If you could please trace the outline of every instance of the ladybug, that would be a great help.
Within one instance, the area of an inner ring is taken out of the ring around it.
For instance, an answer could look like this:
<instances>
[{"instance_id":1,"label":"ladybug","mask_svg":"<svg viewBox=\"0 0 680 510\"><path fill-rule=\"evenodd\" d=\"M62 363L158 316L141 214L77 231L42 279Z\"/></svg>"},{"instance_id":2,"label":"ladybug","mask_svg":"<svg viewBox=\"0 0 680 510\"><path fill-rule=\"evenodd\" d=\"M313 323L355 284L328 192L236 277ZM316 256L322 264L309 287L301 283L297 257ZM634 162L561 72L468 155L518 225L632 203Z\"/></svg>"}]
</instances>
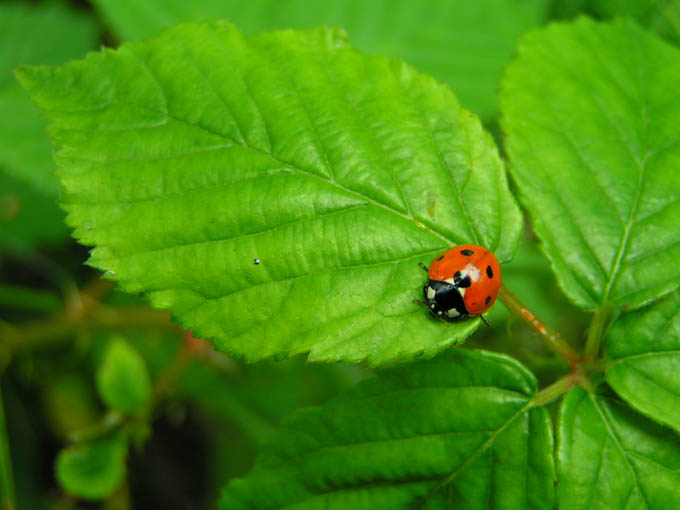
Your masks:
<instances>
[{"instance_id":1,"label":"ladybug","mask_svg":"<svg viewBox=\"0 0 680 510\"><path fill-rule=\"evenodd\" d=\"M454 247L435 258L428 269L421 262L420 266L428 272L429 283L423 288L425 301L418 302L426 306L432 315L439 318L446 319L477 315L489 326L482 314L492 306L496 299L501 283L501 273L500 266L494 254L481 246L467 244Z\"/></svg>"}]
</instances>

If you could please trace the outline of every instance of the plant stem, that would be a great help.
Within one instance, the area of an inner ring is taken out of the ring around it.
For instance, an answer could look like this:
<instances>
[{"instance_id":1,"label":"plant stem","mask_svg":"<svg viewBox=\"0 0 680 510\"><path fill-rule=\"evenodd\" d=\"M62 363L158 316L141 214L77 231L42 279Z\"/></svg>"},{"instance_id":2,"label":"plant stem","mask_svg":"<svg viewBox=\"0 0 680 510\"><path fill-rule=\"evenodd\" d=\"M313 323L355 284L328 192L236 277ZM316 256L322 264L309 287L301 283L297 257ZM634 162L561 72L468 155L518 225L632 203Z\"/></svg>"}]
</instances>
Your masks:
<instances>
[{"instance_id":1,"label":"plant stem","mask_svg":"<svg viewBox=\"0 0 680 510\"><path fill-rule=\"evenodd\" d=\"M556 332L548 327L533 314L505 285L501 284L499 295L500 299L510 312L518 316L538 333L555 352L559 355L572 367L578 367L584 362L576 350L572 347Z\"/></svg>"},{"instance_id":2,"label":"plant stem","mask_svg":"<svg viewBox=\"0 0 680 510\"><path fill-rule=\"evenodd\" d=\"M161 328L180 331L179 326L171 322L169 313L155 310L145 307L134 306L117 308L98 306L92 309L86 316L74 316L69 313L57 316L48 321L36 322L20 328L4 331L0 335L0 343L8 347L10 351L14 351L38 348L71 338L78 332L97 329L116 328Z\"/></svg>"},{"instance_id":3,"label":"plant stem","mask_svg":"<svg viewBox=\"0 0 680 510\"><path fill-rule=\"evenodd\" d=\"M153 385L151 398L148 405L149 412L152 412L157 406L162 397L171 391L189 362L193 359L194 355L186 340L191 336L191 332L185 332L183 336L183 341L182 345L170 362L157 377Z\"/></svg>"},{"instance_id":4,"label":"plant stem","mask_svg":"<svg viewBox=\"0 0 680 510\"><path fill-rule=\"evenodd\" d=\"M16 500L13 477L12 465L6 424L4 412L4 407L1 388L0 389L0 487L2 496L0 498L0 508L3 510L14 510L16 507Z\"/></svg>"},{"instance_id":5,"label":"plant stem","mask_svg":"<svg viewBox=\"0 0 680 510\"><path fill-rule=\"evenodd\" d=\"M86 428L73 433L70 435L69 440L73 443L78 443L87 441L104 436L124 423L124 417L119 411L112 410L103 416L101 420L95 424Z\"/></svg>"},{"instance_id":6,"label":"plant stem","mask_svg":"<svg viewBox=\"0 0 680 510\"><path fill-rule=\"evenodd\" d=\"M594 314L588 329L584 355L586 362L590 362L595 359L599 352L601 340L609 317L610 306L604 305L604 306L596 310Z\"/></svg>"},{"instance_id":7,"label":"plant stem","mask_svg":"<svg viewBox=\"0 0 680 510\"><path fill-rule=\"evenodd\" d=\"M0 284L0 305L17 309L28 310L37 312L50 313L58 311L61 306L61 301L58 296L50 292L31 289L29 288L5 284Z\"/></svg>"},{"instance_id":8,"label":"plant stem","mask_svg":"<svg viewBox=\"0 0 680 510\"><path fill-rule=\"evenodd\" d=\"M568 375L560 379L551 385L538 392L533 398L531 402L533 406L542 406L557 399L579 383L580 377L579 372L573 372Z\"/></svg>"}]
</instances>

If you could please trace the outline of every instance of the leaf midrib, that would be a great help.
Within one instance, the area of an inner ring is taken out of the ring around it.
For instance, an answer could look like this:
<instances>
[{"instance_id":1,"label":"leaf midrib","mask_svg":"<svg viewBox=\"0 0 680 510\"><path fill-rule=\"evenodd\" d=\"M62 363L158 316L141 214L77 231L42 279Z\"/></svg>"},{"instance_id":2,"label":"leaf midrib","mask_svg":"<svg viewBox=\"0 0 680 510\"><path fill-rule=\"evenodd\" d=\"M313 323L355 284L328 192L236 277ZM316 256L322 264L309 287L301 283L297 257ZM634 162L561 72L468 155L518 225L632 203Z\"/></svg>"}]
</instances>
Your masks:
<instances>
[{"instance_id":1,"label":"leaf midrib","mask_svg":"<svg viewBox=\"0 0 680 510\"><path fill-rule=\"evenodd\" d=\"M599 405L593 393L588 392L588 396L592 402L602 421L609 435L619 450L626 465L633 477L635 486L638 488L647 508L649 508L649 504L636 471L630 463L628 457L628 451L624 448L616 434L611 427L609 420L611 419Z\"/></svg>"},{"instance_id":2,"label":"leaf midrib","mask_svg":"<svg viewBox=\"0 0 680 510\"><path fill-rule=\"evenodd\" d=\"M421 257L425 255L430 255L440 252L437 250L431 250L429 251L396 259L372 263L363 263L340 266L329 267L321 271L296 275L278 280L270 280L233 291L226 294L213 297L205 295L195 289L196 288L175 286L155 289L150 289L149 292L161 292L169 290L182 290L194 292L200 296L207 302L225 298L243 291L267 285L276 284L293 281L304 278L313 277L331 272L362 267L368 267L373 268L377 266L396 264ZM195 310L207 303L201 303L184 312L185 314Z\"/></svg>"},{"instance_id":3,"label":"leaf midrib","mask_svg":"<svg viewBox=\"0 0 680 510\"><path fill-rule=\"evenodd\" d=\"M491 446L501 433L505 431L517 418L532 408L535 404L530 400L517 411L478 448L465 462L433 488L424 496L414 503L414 508L419 508L436 493L453 482L458 475Z\"/></svg>"},{"instance_id":4,"label":"leaf midrib","mask_svg":"<svg viewBox=\"0 0 680 510\"><path fill-rule=\"evenodd\" d=\"M654 357L664 357L665 354L674 353L680 355L680 349L676 348L667 349L633 354L615 358L607 364L607 369L626 362L631 360L647 358Z\"/></svg>"},{"instance_id":5,"label":"leaf midrib","mask_svg":"<svg viewBox=\"0 0 680 510\"><path fill-rule=\"evenodd\" d=\"M456 476L481 455L495 441L497 437L513 423L515 419L527 411L534 404L529 401L514 413L502 426L497 429L473 431L460 431L444 432L425 434L420 434L410 437L370 441L363 441L359 443L351 443L347 445L330 445L330 448L362 445L366 443L382 442L386 442L415 439L422 437L447 435L477 434L492 433L488 439L481 445L452 473L442 480L441 475L432 475L427 477L415 479L418 481L439 480L440 482L421 498L413 503L413 508L419 508L432 496L446 486L453 482ZM295 502L297 504L331 493L354 489L355 485L349 486L313 494L309 497ZM392 482L388 480L386 484L388 486L414 483L413 479ZM383 483L368 482L367 486L384 485ZM317 452L319 448L306 452L309 454L313 454ZM297 453L295 459L300 458ZM307 434L307 431L301 431Z\"/></svg>"},{"instance_id":6,"label":"leaf midrib","mask_svg":"<svg viewBox=\"0 0 680 510\"><path fill-rule=\"evenodd\" d=\"M192 246L206 244L219 243L245 239L263 234L269 233L299 224L327 218L346 213L350 211L367 208L370 204L356 204L347 206L325 213L320 213L313 216L303 217L288 221L257 231L241 233L228 237L223 237L212 239L208 239L180 242L168 246L146 249L140 249L136 247L133 253L118 256L117 258L122 258L147 255L162 252L169 250L185 248Z\"/></svg>"},{"instance_id":7,"label":"leaf midrib","mask_svg":"<svg viewBox=\"0 0 680 510\"><path fill-rule=\"evenodd\" d=\"M643 379L647 380L654 386L660 389L664 393L668 394L672 397L676 398L680 397L680 387L675 391L668 387L664 386L655 380L637 366L633 364L627 366L628 370L631 372L637 373Z\"/></svg>"},{"instance_id":8,"label":"leaf midrib","mask_svg":"<svg viewBox=\"0 0 680 510\"><path fill-rule=\"evenodd\" d=\"M622 134L600 103L590 87L583 83L578 73L574 73L569 63L563 61L563 67L577 83L585 85L581 88L588 92L593 102L601 112L603 117L610 125L612 130L617 136L621 144L627 149L638 168L638 184L635 195L617 252L599 306L600 310L607 304L611 290L618 277L621 264L629 242L630 233L635 222L635 217L638 211L648 156L648 136L647 99L644 93L643 81L638 73L638 84L640 88L640 98L642 103L643 133L643 154L641 158L637 157L632 147L627 143ZM597 44L587 49L600 63L602 68L610 78L612 83L619 88L623 96L626 97L626 91L622 89L619 83L612 73L605 59L600 55ZM640 38L634 38L639 50ZM600 34L596 32L596 37Z\"/></svg>"}]
</instances>

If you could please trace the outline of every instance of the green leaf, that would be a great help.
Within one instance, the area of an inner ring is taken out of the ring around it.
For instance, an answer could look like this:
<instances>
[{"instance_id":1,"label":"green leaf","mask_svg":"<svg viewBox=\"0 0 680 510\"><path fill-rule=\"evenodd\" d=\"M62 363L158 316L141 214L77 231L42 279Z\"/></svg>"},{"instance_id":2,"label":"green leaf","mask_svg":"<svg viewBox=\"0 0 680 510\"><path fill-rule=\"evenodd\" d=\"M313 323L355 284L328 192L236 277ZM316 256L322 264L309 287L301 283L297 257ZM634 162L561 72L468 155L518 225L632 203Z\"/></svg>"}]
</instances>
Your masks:
<instances>
[{"instance_id":1,"label":"green leaf","mask_svg":"<svg viewBox=\"0 0 680 510\"><path fill-rule=\"evenodd\" d=\"M614 390L632 406L652 418L675 429L680 431L680 373L677 369L680 365L680 293L675 293L666 299L641 311L622 315L613 323L606 335L606 350L608 361L606 374L607 380Z\"/></svg>"},{"instance_id":2,"label":"green leaf","mask_svg":"<svg viewBox=\"0 0 680 510\"><path fill-rule=\"evenodd\" d=\"M421 297L426 276L418 267L452 245L471 241L493 250L502 263L510 259L517 245L523 220L507 186L504 169L493 142L474 115L460 108L449 88L397 61L365 55L351 48L339 32L326 29L272 32L248 39L226 22L178 26L154 41L128 44L62 67L22 69L17 75L52 122L50 131L59 148L57 156L69 221L81 243L96 245L90 262L133 292L145 291L155 307L173 310L174 317L202 338L215 339L218 346L252 360L308 352L313 360L368 360L374 364L424 354L429 356L450 345L462 342L481 322L476 318L445 326L412 301Z\"/></svg>"},{"instance_id":3,"label":"green leaf","mask_svg":"<svg viewBox=\"0 0 680 510\"><path fill-rule=\"evenodd\" d=\"M231 481L223 493L221 508L340 508L369 509L408 508L416 502L426 503L427 508L443 508L450 499L455 508L537 509L551 508L553 500L552 430L547 410L531 406L530 401L536 390L536 380L519 363L505 356L477 351L454 350L432 360L413 364L405 368L386 370L335 398L321 407L298 412L283 427L279 435L263 448L254 468L245 478Z\"/></svg>"},{"instance_id":4,"label":"green leaf","mask_svg":"<svg viewBox=\"0 0 680 510\"><path fill-rule=\"evenodd\" d=\"M31 6L25 3L8 2L0 4L0 113L0 170L9 172L12 177L22 180L47 197L55 198L59 190L57 181L52 175L53 165L50 142L44 132L45 121L11 75L12 69L19 65L32 64L59 64L72 57L81 56L95 45L97 34L96 26L93 19L74 12L56 3L48 5Z\"/></svg>"},{"instance_id":5,"label":"green leaf","mask_svg":"<svg viewBox=\"0 0 680 510\"><path fill-rule=\"evenodd\" d=\"M668 429L663 428L636 413L616 398L591 393L576 387L565 398L561 407L558 437L558 502L560 510L629 510L633 509L662 510L675 508L680 498L680 439Z\"/></svg>"},{"instance_id":6,"label":"green leaf","mask_svg":"<svg viewBox=\"0 0 680 510\"><path fill-rule=\"evenodd\" d=\"M104 402L109 406L127 413L138 413L148 401L151 395L151 386L149 374L143 358L134 348L122 339L114 339L109 344L104 354L102 362L97 371L96 381L98 390Z\"/></svg>"},{"instance_id":7,"label":"green leaf","mask_svg":"<svg viewBox=\"0 0 680 510\"><path fill-rule=\"evenodd\" d=\"M205 0L201 2L188 2L181 0L149 0L142 2L131 0L93 0L122 39L135 40L155 37L161 28L169 27L181 22L220 18L228 19L249 35L272 29L297 28L312 28L323 24L345 28L353 44L363 51L382 54L395 58L402 58L415 67L447 82L457 94L463 105L479 115L486 121L496 116L498 108L497 90L503 68L514 52L516 37L529 28L540 25L545 19L551 2L544 0L478 0L474 2L452 2L448 0L430 0L424 3L407 0L373 0L368 6L364 0L303 0L243 2L238 0Z\"/></svg>"},{"instance_id":8,"label":"green leaf","mask_svg":"<svg viewBox=\"0 0 680 510\"><path fill-rule=\"evenodd\" d=\"M641 25L650 29L672 42L680 43L680 4L675 0L585 0L583 7L590 13L601 18L611 18L619 16L627 16L632 18ZM573 3L573 0L562 0L567 4Z\"/></svg>"},{"instance_id":9,"label":"green leaf","mask_svg":"<svg viewBox=\"0 0 680 510\"><path fill-rule=\"evenodd\" d=\"M58 481L65 491L79 497L90 499L103 499L110 495L121 483L125 474L125 459L127 452L127 441L122 433L117 433L107 437L69 447L60 452L56 464L56 473Z\"/></svg>"},{"instance_id":10,"label":"green leaf","mask_svg":"<svg viewBox=\"0 0 680 510\"><path fill-rule=\"evenodd\" d=\"M519 1L513 0L483 0L479 2L453 4L447 0L430 1L426 8L407 0L380 0L373 2L370 9L360 0L316 2L308 0L294 0L283 3L272 0L246 5L236 1L207 1L196 5L174 0L158 0L141 4L129 1L116 2L97 0L98 5L126 39L137 39L155 36L159 29L184 21L197 21L208 18L225 17L250 34L277 28L310 28L323 24L340 26L347 30L354 44L361 50L404 59L419 69L446 81L457 92L464 106L476 112L484 119L492 118L497 112L496 92L503 67L514 51L515 38L525 30L541 23L545 18L549 3L544 0Z\"/></svg>"},{"instance_id":11,"label":"green leaf","mask_svg":"<svg viewBox=\"0 0 680 510\"><path fill-rule=\"evenodd\" d=\"M595 308L609 302L624 307L639 307L676 289L680 284L680 231L677 220L680 208L680 152L676 120L680 115L680 51L624 20L602 25L584 18L570 24L557 24L529 34L520 41L519 58L508 67L502 90L503 127L514 180L563 289L580 307Z\"/></svg>"}]
</instances>

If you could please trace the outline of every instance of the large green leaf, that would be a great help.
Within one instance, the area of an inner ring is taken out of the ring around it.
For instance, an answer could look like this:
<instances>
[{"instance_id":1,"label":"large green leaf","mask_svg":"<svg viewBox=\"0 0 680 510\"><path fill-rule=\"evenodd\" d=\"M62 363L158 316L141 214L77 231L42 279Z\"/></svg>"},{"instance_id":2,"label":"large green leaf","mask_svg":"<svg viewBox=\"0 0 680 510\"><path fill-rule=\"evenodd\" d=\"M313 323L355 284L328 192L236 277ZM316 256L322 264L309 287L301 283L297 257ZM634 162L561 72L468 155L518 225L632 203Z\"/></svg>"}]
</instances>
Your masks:
<instances>
[{"instance_id":1,"label":"large green leaf","mask_svg":"<svg viewBox=\"0 0 680 510\"><path fill-rule=\"evenodd\" d=\"M520 42L519 57L507 69L502 92L503 125L513 178L564 290L581 307L594 308L610 301L624 307L638 307L680 286L680 230L677 219L680 212L680 147L676 123L680 115L680 51L624 20L602 25L584 18L570 24L557 24L529 34Z\"/></svg>"},{"instance_id":2,"label":"large green leaf","mask_svg":"<svg viewBox=\"0 0 680 510\"><path fill-rule=\"evenodd\" d=\"M676 293L653 306L638 312L623 315L613 323L606 335L606 350L608 361L606 374L608 383L632 406L649 416L680 431L680 293Z\"/></svg>"},{"instance_id":3,"label":"large green leaf","mask_svg":"<svg viewBox=\"0 0 680 510\"><path fill-rule=\"evenodd\" d=\"M558 439L558 502L560 510L631 510L635 509L656 510L669 510L675 508L680 500L680 439L670 431L639 415L617 399L599 394L591 394L580 388L575 388L565 398L561 409Z\"/></svg>"},{"instance_id":4,"label":"large green leaf","mask_svg":"<svg viewBox=\"0 0 680 510\"><path fill-rule=\"evenodd\" d=\"M306 508L402 509L419 502L428 508L447 508L544 509L552 507L553 497L552 430L547 410L531 406L530 401L536 390L535 378L517 362L504 356L478 351L456 350L429 361L421 361L405 368L387 370L353 388L321 407L298 412L262 451L253 470L244 478L232 481L224 491L221 509L250 508Z\"/></svg>"},{"instance_id":5,"label":"large green leaf","mask_svg":"<svg viewBox=\"0 0 680 510\"><path fill-rule=\"evenodd\" d=\"M467 337L479 324L478 319L463 320L447 327L411 301L420 297L426 276L417 266L452 245L471 241L493 249L501 262L511 259L521 231L521 215L507 187L504 169L493 142L474 115L460 108L449 88L397 61L365 55L351 48L339 32L326 29L272 32L248 39L230 25L220 22L176 27L155 41L128 44L62 67L24 69L17 75L52 122L50 133L59 147L57 157L69 222L81 242L96 246L90 261L132 292L145 291L155 306L166 309L201 338L214 338L220 347L253 359L311 351L312 360L369 360L372 364L420 354L430 355Z\"/></svg>"},{"instance_id":6,"label":"large green leaf","mask_svg":"<svg viewBox=\"0 0 680 510\"><path fill-rule=\"evenodd\" d=\"M463 105L487 120L495 116L498 108L497 90L503 67L514 52L515 38L527 29L538 25L545 19L550 2L546 0L477 0L473 2L453 2L449 0L429 0L425 2L414 2L410 0L374 0L368 4L363 0L286 0L261 0L246 2L235 0L205 0L201 2L187 2L183 0L93 0L94 4L100 9L122 39L138 39L155 37L159 30L186 21L200 21L213 18L226 18L248 34L255 34L266 30L288 28L312 28L322 24L339 26L347 30L353 44L361 50L404 59L417 68L447 82L457 94Z\"/></svg>"},{"instance_id":7,"label":"large green leaf","mask_svg":"<svg viewBox=\"0 0 680 510\"><path fill-rule=\"evenodd\" d=\"M117 432L108 436L68 447L60 452L56 464L56 475L60 484L68 493L88 499L101 499L110 495L121 483L125 474L125 459L127 452L127 441L123 433Z\"/></svg>"}]
</instances>

